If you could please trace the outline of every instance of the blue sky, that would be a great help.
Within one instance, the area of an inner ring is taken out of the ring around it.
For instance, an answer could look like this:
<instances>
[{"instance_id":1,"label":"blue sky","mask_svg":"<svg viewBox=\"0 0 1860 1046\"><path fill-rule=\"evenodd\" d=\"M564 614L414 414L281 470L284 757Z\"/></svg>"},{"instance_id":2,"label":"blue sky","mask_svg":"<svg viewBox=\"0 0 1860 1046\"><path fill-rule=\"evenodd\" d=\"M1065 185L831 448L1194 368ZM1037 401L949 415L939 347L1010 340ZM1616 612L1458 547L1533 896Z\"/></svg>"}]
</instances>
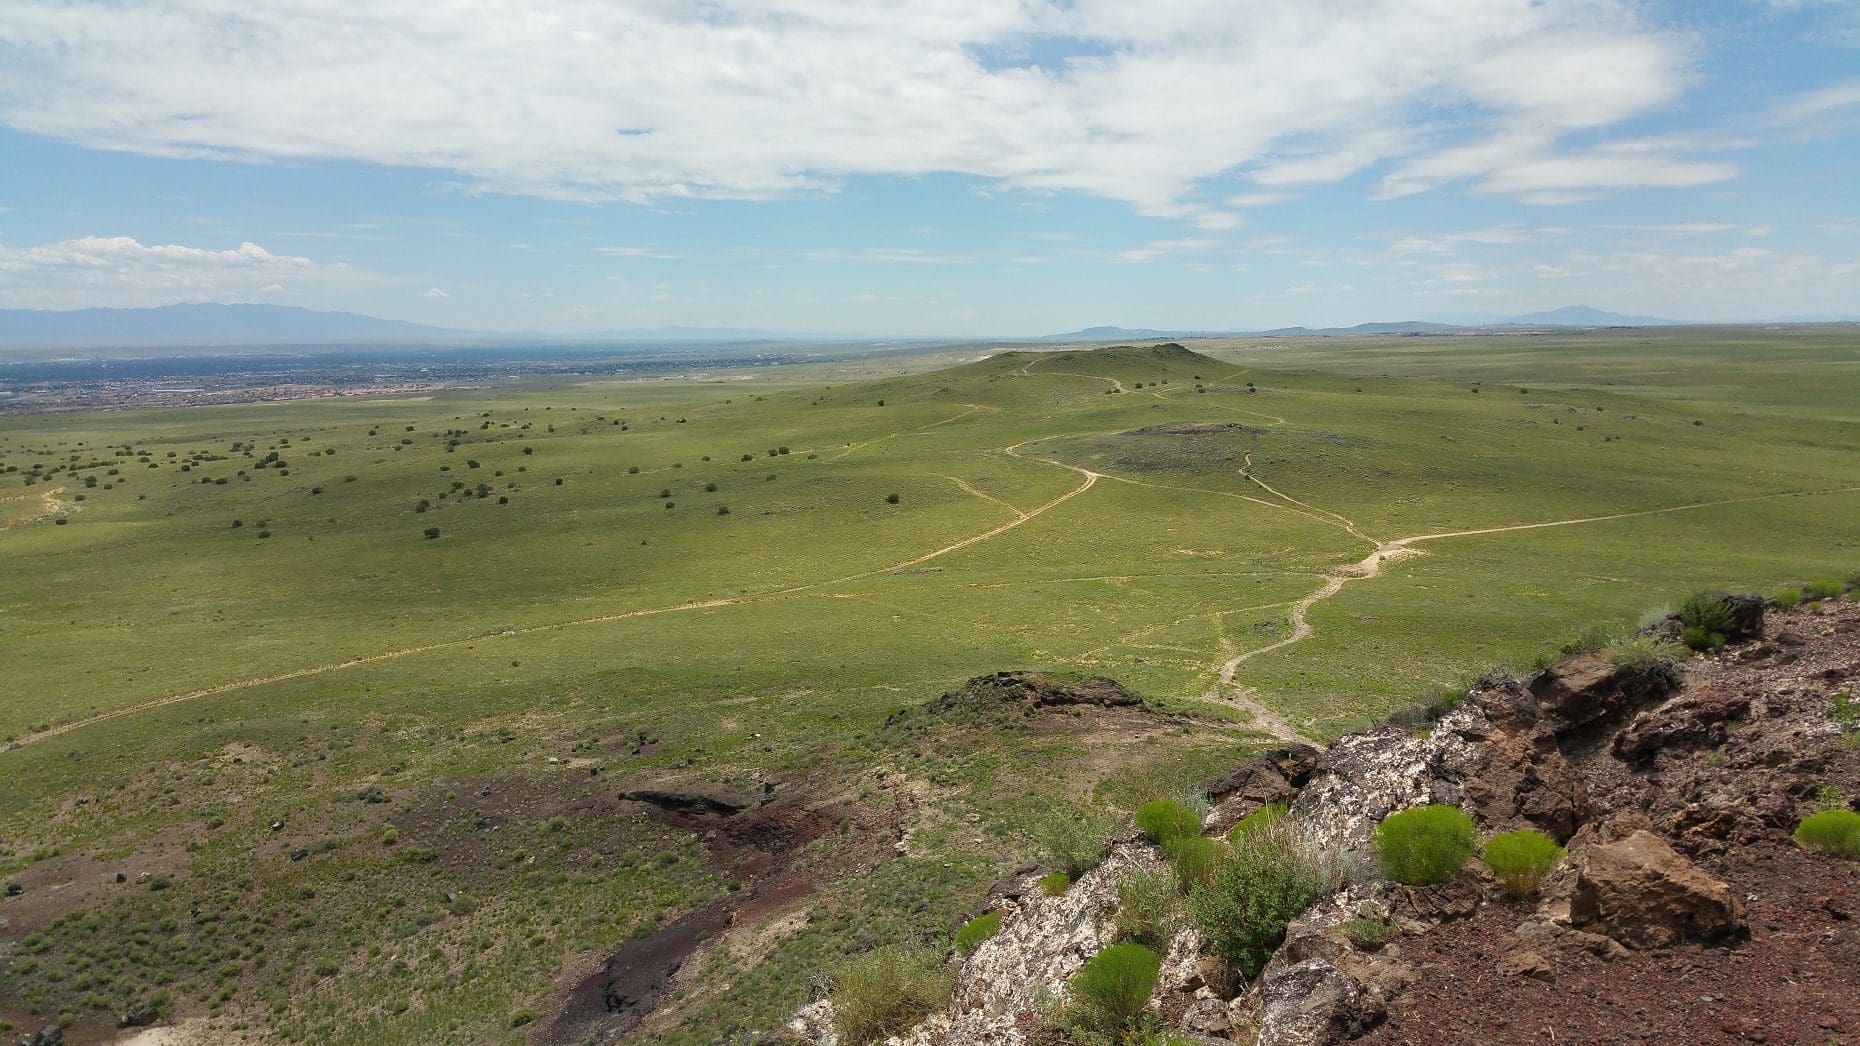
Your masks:
<instances>
[{"instance_id":1,"label":"blue sky","mask_svg":"<svg viewBox=\"0 0 1860 1046\"><path fill-rule=\"evenodd\" d=\"M460 328L569 331L671 324L899 335L1040 335L1098 323L1207 330L1506 315L1572 303L1698 321L1860 314L1860 1L1824 0L1675 3L1501 0L958 0L894 8L849 0L489 0L0 2L0 307L144 306L183 301L258 301L356 311Z\"/></svg>"}]
</instances>

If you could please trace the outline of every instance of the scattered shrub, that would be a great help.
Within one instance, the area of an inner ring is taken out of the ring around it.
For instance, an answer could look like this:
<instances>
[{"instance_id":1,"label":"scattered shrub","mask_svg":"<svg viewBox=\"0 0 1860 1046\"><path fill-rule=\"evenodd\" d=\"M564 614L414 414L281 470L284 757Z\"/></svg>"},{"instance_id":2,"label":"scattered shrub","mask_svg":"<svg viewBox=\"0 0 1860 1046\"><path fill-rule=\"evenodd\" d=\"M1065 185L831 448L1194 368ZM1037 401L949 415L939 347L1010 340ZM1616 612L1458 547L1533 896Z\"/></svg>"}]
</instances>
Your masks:
<instances>
[{"instance_id":1,"label":"scattered shrub","mask_svg":"<svg viewBox=\"0 0 1860 1046\"><path fill-rule=\"evenodd\" d=\"M1840 582L1829 579L1813 581L1805 587L1804 594L1805 598L1816 601L1837 598L1843 594L1845 588Z\"/></svg>"},{"instance_id":2,"label":"scattered shrub","mask_svg":"<svg viewBox=\"0 0 1860 1046\"><path fill-rule=\"evenodd\" d=\"M1690 634L1693 629L1700 630L1698 635L1719 637L1715 646L1723 646L1723 637L1730 632L1734 622L1734 615L1731 607L1722 593L1706 591L1697 593L1687 598L1682 604L1678 612L1681 624ZM1688 646L1693 645L1688 638Z\"/></svg>"},{"instance_id":3,"label":"scattered shrub","mask_svg":"<svg viewBox=\"0 0 1860 1046\"><path fill-rule=\"evenodd\" d=\"M1275 802L1261 807L1248 814L1235 824L1229 833L1229 841L1237 843L1242 839L1254 833L1270 829L1279 824L1288 811L1288 805L1282 802Z\"/></svg>"},{"instance_id":4,"label":"scattered shrub","mask_svg":"<svg viewBox=\"0 0 1860 1046\"><path fill-rule=\"evenodd\" d=\"M953 939L954 945L958 952L965 955L971 952L984 941L999 933L1001 928L1001 918L998 912L988 912L969 921L956 932Z\"/></svg>"},{"instance_id":5,"label":"scattered shrub","mask_svg":"<svg viewBox=\"0 0 1860 1046\"><path fill-rule=\"evenodd\" d=\"M1536 893L1544 878L1565 855L1565 850L1540 831L1525 829L1496 835L1485 844L1482 856L1483 862L1491 870L1504 892L1515 899Z\"/></svg>"},{"instance_id":6,"label":"scattered shrub","mask_svg":"<svg viewBox=\"0 0 1860 1046\"><path fill-rule=\"evenodd\" d=\"M1381 947L1393 933L1394 924L1392 919L1382 916L1370 914L1359 914L1354 917L1341 923L1339 927L1357 946L1372 951Z\"/></svg>"},{"instance_id":7,"label":"scattered shrub","mask_svg":"<svg viewBox=\"0 0 1860 1046\"><path fill-rule=\"evenodd\" d=\"M835 1012L835 1029L843 1043L863 1045L902 1031L948 1002L953 980L944 969L940 954L927 949L897 946L881 947L839 968L831 995Z\"/></svg>"},{"instance_id":8,"label":"scattered shrub","mask_svg":"<svg viewBox=\"0 0 1860 1046\"><path fill-rule=\"evenodd\" d=\"M897 493L887 494L886 503L892 505L896 505L900 503L900 497Z\"/></svg>"},{"instance_id":9,"label":"scattered shrub","mask_svg":"<svg viewBox=\"0 0 1860 1046\"><path fill-rule=\"evenodd\" d=\"M436 539L440 536L440 529L437 527L428 527L423 530L423 534L424 538L429 540Z\"/></svg>"},{"instance_id":10,"label":"scattered shrub","mask_svg":"<svg viewBox=\"0 0 1860 1046\"><path fill-rule=\"evenodd\" d=\"M1802 846L1826 854L1839 857L1860 858L1860 814L1850 810L1823 810L1806 818L1795 829L1794 838Z\"/></svg>"},{"instance_id":11,"label":"scattered shrub","mask_svg":"<svg viewBox=\"0 0 1860 1046\"><path fill-rule=\"evenodd\" d=\"M1037 882L1043 893L1050 897L1056 897L1064 894L1071 884L1071 876L1062 871L1055 871L1044 876Z\"/></svg>"},{"instance_id":12,"label":"scattered shrub","mask_svg":"<svg viewBox=\"0 0 1860 1046\"><path fill-rule=\"evenodd\" d=\"M1444 882L1455 877L1476 848L1477 832L1471 818L1454 806L1427 805L1402 811L1388 817L1375 829L1373 843L1384 873L1390 879L1409 885L1425 885Z\"/></svg>"},{"instance_id":13,"label":"scattered shrub","mask_svg":"<svg viewBox=\"0 0 1860 1046\"><path fill-rule=\"evenodd\" d=\"M1178 839L1199 834L1202 826L1202 817L1198 812L1185 804L1172 800L1153 800L1139 808L1135 816L1137 826L1152 843L1165 847Z\"/></svg>"},{"instance_id":14,"label":"scattered shrub","mask_svg":"<svg viewBox=\"0 0 1860 1046\"><path fill-rule=\"evenodd\" d=\"M1191 892L1189 909L1210 951L1249 978L1257 976L1284 938L1287 925L1316 900L1342 883L1342 864L1330 854L1313 849L1287 822L1282 822L1234 838L1232 857L1221 865L1212 882Z\"/></svg>"},{"instance_id":15,"label":"scattered shrub","mask_svg":"<svg viewBox=\"0 0 1860 1046\"><path fill-rule=\"evenodd\" d=\"M1678 661L1682 652L1677 646L1654 635L1642 634L1623 638L1612 643L1609 648L1611 662L1617 669L1644 669L1662 666L1670 666Z\"/></svg>"},{"instance_id":16,"label":"scattered shrub","mask_svg":"<svg viewBox=\"0 0 1860 1046\"><path fill-rule=\"evenodd\" d=\"M1115 918L1116 939L1144 945L1160 952L1165 950L1183 924L1185 910L1175 877L1163 870L1139 870L1120 879L1117 885L1118 905Z\"/></svg>"},{"instance_id":17,"label":"scattered shrub","mask_svg":"<svg viewBox=\"0 0 1860 1046\"><path fill-rule=\"evenodd\" d=\"M1773 597L1773 602L1782 609L1793 609L1802 602L1802 592L1795 588L1784 588L1776 592Z\"/></svg>"},{"instance_id":18,"label":"scattered shrub","mask_svg":"<svg viewBox=\"0 0 1860 1046\"><path fill-rule=\"evenodd\" d=\"M1173 840L1166 849L1179 889L1186 894L1195 887L1209 884L1228 855L1227 847L1222 842L1199 835L1189 835Z\"/></svg>"},{"instance_id":19,"label":"scattered shrub","mask_svg":"<svg viewBox=\"0 0 1860 1046\"><path fill-rule=\"evenodd\" d=\"M1065 1024L1090 1033L1113 1035L1132 1030L1155 988L1160 970L1160 958L1156 952L1139 944L1122 943L1110 946L1088 960L1067 983L1068 1006Z\"/></svg>"},{"instance_id":20,"label":"scattered shrub","mask_svg":"<svg viewBox=\"0 0 1860 1046\"><path fill-rule=\"evenodd\" d=\"M1674 608L1669 605L1663 604L1645 609L1638 618L1637 627L1643 630L1652 629L1658 627L1675 614Z\"/></svg>"},{"instance_id":21,"label":"scattered shrub","mask_svg":"<svg viewBox=\"0 0 1860 1046\"><path fill-rule=\"evenodd\" d=\"M1682 633L1682 639L1685 645L1693 650L1714 652L1721 649L1726 644L1727 638L1723 633L1707 631L1703 626L1685 626Z\"/></svg>"},{"instance_id":22,"label":"scattered shrub","mask_svg":"<svg viewBox=\"0 0 1860 1046\"><path fill-rule=\"evenodd\" d=\"M1029 830L1029 838L1044 855L1047 865L1074 878L1095 867L1101 861L1116 830L1116 820L1102 811L1058 808L1035 822Z\"/></svg>"}]
</instances>

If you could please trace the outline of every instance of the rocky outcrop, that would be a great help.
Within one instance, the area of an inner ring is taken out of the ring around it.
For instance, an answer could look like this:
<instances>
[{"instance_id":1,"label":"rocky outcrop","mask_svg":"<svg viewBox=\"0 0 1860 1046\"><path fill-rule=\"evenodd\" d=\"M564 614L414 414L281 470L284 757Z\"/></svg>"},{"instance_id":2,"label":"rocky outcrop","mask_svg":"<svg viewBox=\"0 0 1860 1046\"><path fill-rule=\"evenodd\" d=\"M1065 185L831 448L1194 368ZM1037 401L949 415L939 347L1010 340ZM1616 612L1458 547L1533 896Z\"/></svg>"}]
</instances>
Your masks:
<instances>
[{"instance_id":1,"label":"rocky outcrop","mask_svg":"<svg viewBox=\"0 0 1860 1046\"><path fill-rule=\"evenodd\" d=\"M1456 706L1339 739L1323 751L1299 744L1275 749L1207 783L1210 833L1224 833L1243 816L1269 803L1288 802L1286 821L1310 845L1347 865L1343 888L1297 918L1259 977L1249 984L1199 951L1193 931L1179 934L1165 956L1153 1014L1199 1043L1322 1046L1364 1036L1377 1041L1409 1041L1455 985L1406 994L1445 961L1489 990L1551 992L1580 981L1571 964L1642 963L1634 976L1659 978L1640 953L1686 948L1689 963L1751 933L1738 876L1709 856L1765 841L1794 850L1786 832L1839 781L1860 794L1860 750L1843 743L1834 694L1860 684L1860 608L1790 617L1767 638L1677 667L1658 658L1617 665L1606 651L1581 655L1522 679L1498 672L1477 682ZM962 963L952 1006L895 1043L913 1046L1025 1043L1038 1036L1038 1008L1109 938L1118 876L1159 860L1152 847L1127 841L1062 899L1027 892L1023 875L990 897L1004 915L1003 930ZM1451 882L1424 888L1382 882L1372 857L1374 828L1390 814L1424 803L1449 803L1469 811L1488 834L1533 826L1568 846L1569 856L1546 883L1536 910L1504 896L1477 861ZM1763 634L1761 600L1732 598L1739 637ZM1845 925L1853 909L1826 887L1817 916ZM1024 682L999 675L977 681L1027 694ZM1483 940L1477 951L1456 954L1438 941Z\"/></svg>"},{"instance_id":2,"label":"rocky outcrop","mask_svg":"<svg viewBox=\"0 0 1860 1046\"><path fill-rule=\"evenodd\" d=\"M1296 744L1273 749L1233 770L1210 781L1203 787L1211 807L1207 821L1208 831L1213 834L1223 833L1245 816L1262 807L1275 803L1289 803L1309 781L1324 754L1311 745Z\"/></svg>"}]
</instances>

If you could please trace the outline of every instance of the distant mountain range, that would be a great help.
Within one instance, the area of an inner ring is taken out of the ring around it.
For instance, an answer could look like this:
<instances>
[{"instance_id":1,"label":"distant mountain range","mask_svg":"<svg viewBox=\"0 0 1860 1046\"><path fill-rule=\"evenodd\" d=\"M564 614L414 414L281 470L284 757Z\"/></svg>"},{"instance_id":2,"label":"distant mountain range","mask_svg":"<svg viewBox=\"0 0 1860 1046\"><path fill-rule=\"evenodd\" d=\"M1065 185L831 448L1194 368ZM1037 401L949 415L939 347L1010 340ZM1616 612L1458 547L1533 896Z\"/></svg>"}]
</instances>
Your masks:
<instances>
[{"instance_id":1,"label":"distant mountain range","mask_svg":"<svg viewBox=\"0 0 1860 1046\"><path fill-rule=\"evenodd\" d=\"M744 328L677 326L617 329L572 334L457 330L350 313L261 304L179 304L143 309L0 310L0 355L16 358L95 351L114 356L147 349L167 356L189 349L297 350L342 346L526 347L599 345L653 347L701 344L751 346L761 343L797 342L878 343L880 337L814 332L783 332ZM1621 314L1578 305L1483 322L1407 321L1324 328L1293 327L1264 330L1175 330L1098 326L1024 341L1097 342L1255 336L1269 337L1446 334L1485 330L1674 325L1681 321ZM1763 322L1842 322L1855 317L1780 318ZM910 341L969 340L906 338Z\"/></svg>"},{"instance_id":2,"label":"distant mountain range","mask_svg":"<svg viewBox=\"0 0 1860 1046\"><path fill-rule=\"evenodd\" d=\"M1162 330L1101 326L1045 337L1049 341L1086 341L1258 336L1277 337L1353 335L1454 333L1469 330L1510 327L1571 327L1658 326L1681 325L1682 321L1614 313L1583 305L1573 305L1551 310L1479 322L1473 317L1463 318L1475 322L1450 322L1435 320L1365 323L1350 327L1310 328L1304 326L1250 331L1222 331Z\"/></svg>"},{"instance_id":3,"label":"distant mountain range","mask_svg":"<svg viewBox=\"0 0 1860 1046\"><path fill-rule=\"evenodd\" d=\"M215 304L207 303L132 309L0 310L0 349L98 349L200 347L224 348L229 346L274 348L349 345L456 345L525 343L570 344L607 342L678 343L715 343L791 340L847 340L845 335L775 332L742 328L678 327L620 329L571 334L473 331L436 327L351 313L262 304Z\"/></svg>"}]
</instances>

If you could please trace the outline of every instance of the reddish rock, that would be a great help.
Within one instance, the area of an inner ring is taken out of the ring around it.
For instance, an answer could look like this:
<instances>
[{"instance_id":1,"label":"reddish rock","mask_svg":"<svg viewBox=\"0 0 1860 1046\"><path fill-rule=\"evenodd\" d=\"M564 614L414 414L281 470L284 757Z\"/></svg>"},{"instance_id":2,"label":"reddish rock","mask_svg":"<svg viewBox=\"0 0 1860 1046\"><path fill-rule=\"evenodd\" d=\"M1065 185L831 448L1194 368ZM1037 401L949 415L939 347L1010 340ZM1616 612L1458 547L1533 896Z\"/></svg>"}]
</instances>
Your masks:
<instances>
[{"instance_id":1,"label":"reddish rock","mask_svg":"<svg viewBox=\"0 0 1860 1046\"><path fill-rule=\"evenodd\" d=\"M1630 948L1666 948L1687 941L1716 942L1748 933L1743 907L1726 884L1705 874L1652 832L1639 828L1622 838L1590 846L1573 858L1577 875L1569 902L1571 922L1578 926L1595 925Z\"/></svg>"}]
</instances>

